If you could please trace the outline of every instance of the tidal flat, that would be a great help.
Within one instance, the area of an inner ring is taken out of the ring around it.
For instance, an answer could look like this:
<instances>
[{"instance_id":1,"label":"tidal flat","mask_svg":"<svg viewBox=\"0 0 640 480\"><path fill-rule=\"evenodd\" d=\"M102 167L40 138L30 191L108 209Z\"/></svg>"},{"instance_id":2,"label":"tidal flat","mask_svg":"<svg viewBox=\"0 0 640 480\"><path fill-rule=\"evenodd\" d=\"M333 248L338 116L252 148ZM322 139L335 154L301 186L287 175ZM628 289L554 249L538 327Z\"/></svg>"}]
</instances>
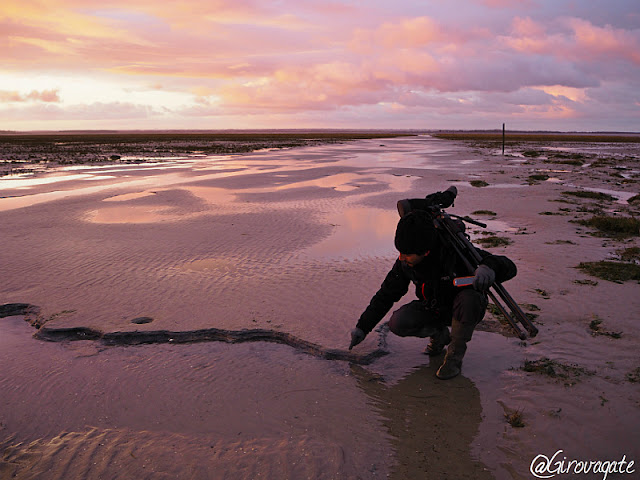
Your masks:
<instances>
[{"instance_id":1,"label":"tidal flat","mask_svg":"<svg viewBox=\"0 0 640 480\"><path fill-rule=\"evenodd\" d=\"M640 145L632 142L567 142L514 144L502 155L495 144L473 143L418 134L249 150L233 154L200 152L194 148L137 163L135 150L97 151L122 157L114 161L33 163L16 159L32 171L0 177L0 222L2 229L0 307L0 477L37 479L88 478L430 478L529 479L532 462L539 454L550 458L559 450L572 459L640 461L638 382L640 284L634 280L611 282L578 269L582 262L615 261L636 265L640 236L606 237L585 221L595 216L631 218L639 216ZM487 313L469 345L461 376L443 383L434 376L442 359L424 356L425 340L395 337L382 325L348 355L349 333L396 258L393 243L398 199L422 197L455 184L459 193L451 212L484 221L488 228L468 227L472 242L491 236L509 239L486 249L512 258L519 274L504 286L531 317L541 333L523 342L513 334L496 313ZM214 331L267 332L287 340L279 343L257 339L228 343L201 333ZM558 151L582 155L581 164L549 163ZM569 195L565 192L598 192L605 195Z\"/></svg>"}]
</instances>

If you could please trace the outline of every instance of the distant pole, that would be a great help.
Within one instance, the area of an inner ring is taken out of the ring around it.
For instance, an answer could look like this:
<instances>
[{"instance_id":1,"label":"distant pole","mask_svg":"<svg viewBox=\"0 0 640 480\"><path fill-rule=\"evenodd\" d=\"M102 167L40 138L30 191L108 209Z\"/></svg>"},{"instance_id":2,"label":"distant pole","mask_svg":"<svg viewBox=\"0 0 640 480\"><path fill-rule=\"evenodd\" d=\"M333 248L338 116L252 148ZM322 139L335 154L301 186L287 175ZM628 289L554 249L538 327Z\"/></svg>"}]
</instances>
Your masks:
<instances>
[{"instance_id":1,"label":"distant pole","mask_svg":"<svg viewBox=\"0 0 640 480\"><path fill-rule=\"evenodd\" d=\"M504 157L505 151L505 123L503 123L502 128L502 154Z\"/></svg>"}]
</instances>

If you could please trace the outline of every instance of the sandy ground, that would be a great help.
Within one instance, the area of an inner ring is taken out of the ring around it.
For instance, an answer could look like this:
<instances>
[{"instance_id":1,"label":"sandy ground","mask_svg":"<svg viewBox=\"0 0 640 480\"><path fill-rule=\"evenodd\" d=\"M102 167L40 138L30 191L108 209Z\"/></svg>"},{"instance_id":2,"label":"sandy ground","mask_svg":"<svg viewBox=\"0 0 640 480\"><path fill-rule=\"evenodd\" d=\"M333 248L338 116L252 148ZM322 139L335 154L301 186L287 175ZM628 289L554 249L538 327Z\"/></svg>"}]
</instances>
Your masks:
<instances>
[{"instance_id":1,"label":"sandy ground","mask_svg":"<svg viewBox=\"0 0 640 480\"><path fill-rule=\"evenodd\" d=\"M638 194L639 145L598 145L597 154L612 160L606 167L550 165L541 158L525 159L514 151L507 156L425 136L257 152L239 156L176 160L138 165L72 166L39 174L0 178L0 223L2 230L0 304L23 303L38 307L29 314L0 317L0 478L433 478L526 479L535 458L562 450L559 460L640 461L640 379L639 340L640 286L637 282L615 283L588 277L574 267L581 262L608 259L621 247L638 246L638 237L622 241L601 238L571 220L588 217L596 201L569 197L562 192L589 189L605 190L617 197L602 207L607 211L638 214L625 200ZM394 260L392 237L397 220L396 201L445 189L453 183L460 192L452 213L491 210L497 214L477 217L514 243L490 250L511 257L520 269L517 277L505 285L519 303L535 314L540 334L522 343L489 314L470 345L461 377L443 383L433 376L441 360L423 356L423 340L396 338L379 329L354 350L359 359L382 348L388 354L367 365L323 358L296 346L296 340L323 349L346 350L351 329ZM211 341L175 342L180 334L211 329L276 331L295 339L288 345L260 342L229 344ZM137 345L107 344L98 337L118 333L121 339L147 332L156 343ZM523 371L523 363L548 358L554 362L546 374ZM504 415L521 412L524 428L511 427ZM602 331L621 333L619 337L597 334L589 326L598 319ZM530 174L548 173L548 181L528 182ZM592 151L593 145L570 145L570 149ZM471 180L484 179L488 187L472 187ZM562 478L603 478L594 473ZM622 165L625 181L614 175ZM635 478L631 472L614 478Z\"/></svg>"}]
</instances>

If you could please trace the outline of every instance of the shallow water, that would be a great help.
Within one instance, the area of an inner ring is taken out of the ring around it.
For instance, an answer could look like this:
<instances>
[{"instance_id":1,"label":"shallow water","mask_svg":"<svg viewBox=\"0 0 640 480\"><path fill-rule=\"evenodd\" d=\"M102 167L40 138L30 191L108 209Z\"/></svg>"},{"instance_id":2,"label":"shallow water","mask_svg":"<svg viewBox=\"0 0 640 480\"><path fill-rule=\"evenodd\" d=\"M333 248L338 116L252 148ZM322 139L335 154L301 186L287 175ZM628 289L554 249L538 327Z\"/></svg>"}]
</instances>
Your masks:
<instances>
[{"instance_id":1,"label":"shallow water","mask_svg":"<svg viewBox=\"0 0 640 480\"><path fill-rule=\"evenodd\" d=\"M5 226L21 234L6 237L5 252L21 250L20 257L3 256L6 278L0 293L7 302L24 300L39 306L48 326L84 326L107 331L214 328L263 328L288 332L325 347L346 349L349 333L363 305L381 279L380 274L395 257L391 235L397 221L396 200L416 194L411 185L421 179L419 167L433 168L446 157L429 158L442 151L425 138L420 148L399 140L342 145L257 152L243 156L203 158L157 164L63 169L65 174L43 173L19 183L3 180L0 206ZM397 378L387 386L384 378L346 362L321 360L289 346L258 342L229 345L215 342L108 347L94 340L51 343L32 338L33 329L20 317L0 319L2 354L0 431L6 453L0 470L24 478L67 478L70 474L87 478L118 478L118 469L134 476L154 472L178 478L214 478L221 469L230 478L385 478L397 467L396 453L413 447L394 443L401 432L384 426L414 397L399 396L391 410L380 399L403 392ZM474 397L477 409L474 419L454 436L468 465L477 465L464 451L478 429L480 404L476 388L468 381L459 395ZM424 370L424 356L413 357L405 375L434 378L434 367ZM360 348L363 354L375 348L377 334L372 334ZM131 322L143 315L152 321L143 326ZM406 358L398 357L398 368L407 368Z\"/></svg>"},{"instance_id":2,"label":"shallow water","mask_svg":"<svg viewBox=\"0 0 640 480\"><path fill-rule=\"evenodd\" d=\"M1 445L8 449L0 462L0 476L18 471L21 478L124 478L148 478L153 471L163 478L218 478L223 471L226 478L350 478L362 472L378 472L383 478L390 464L388 439L379 422L367 413L366 399L347 363L317 360L285 346L262 343L231 345L210 342L190 345L152 345L132 347L103 347L88 340L61 344L33 340L29 326L19 317L1 319L2 406L0 412L2 437L12 436Z\"/></svg>"}]
</instances>

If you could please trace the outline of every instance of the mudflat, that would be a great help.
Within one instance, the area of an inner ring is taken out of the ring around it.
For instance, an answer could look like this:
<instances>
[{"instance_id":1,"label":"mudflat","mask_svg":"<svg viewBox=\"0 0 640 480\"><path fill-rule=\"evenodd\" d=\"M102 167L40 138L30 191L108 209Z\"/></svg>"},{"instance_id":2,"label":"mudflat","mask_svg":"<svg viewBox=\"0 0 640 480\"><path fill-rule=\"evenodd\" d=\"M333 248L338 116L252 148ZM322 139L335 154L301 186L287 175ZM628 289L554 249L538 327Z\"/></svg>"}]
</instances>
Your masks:
<instances>
[{"instance_id":1,"label":"mudflat","mask_svg":"<svg viewBox=\"0 0 640 480\"><path fill-rule=\"evenodd\" d=\"M538 139L509 144L505 155L485 139L465 141L419 135L251 151L233 155L200 152L139 161L65 165L0 177L0 223L2 230L0 306L0 474L13 478L427 478L528 478L558 451L568 460L640 461L639 332L638 236L640 153L639 143ZM518 265L519 275L504 285L541 330L537 337L521 341L490 311L473 337L459 378L444 382L434 378L441 359L423 356L424 340L393 337L382 325L349 353L349 333L395 259L393 240L398 199L420 197L454 184L460 193L450 212L487 222L487 230L470 225L469 234L477 246L508 256Z\"/></svg>"}]
</instances>

